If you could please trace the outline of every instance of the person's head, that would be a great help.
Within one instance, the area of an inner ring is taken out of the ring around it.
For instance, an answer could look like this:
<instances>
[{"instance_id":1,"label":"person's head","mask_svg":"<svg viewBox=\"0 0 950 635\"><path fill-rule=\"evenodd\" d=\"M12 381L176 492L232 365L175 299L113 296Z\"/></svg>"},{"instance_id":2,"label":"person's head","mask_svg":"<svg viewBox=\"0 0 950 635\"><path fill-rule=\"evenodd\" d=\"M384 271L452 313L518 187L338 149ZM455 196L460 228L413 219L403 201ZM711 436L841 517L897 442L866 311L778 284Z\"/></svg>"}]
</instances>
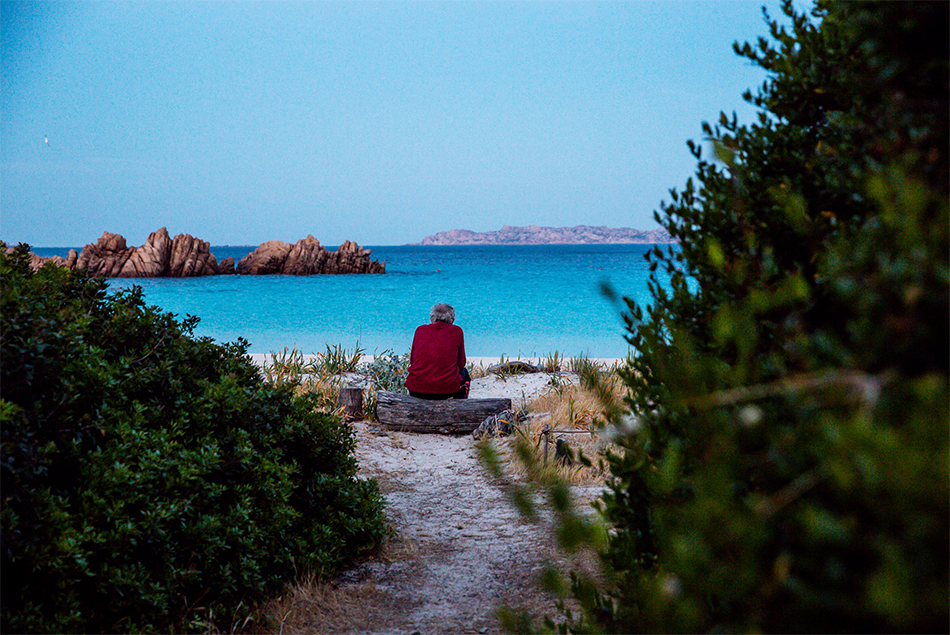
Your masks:
<instances>
[{"instance_id":1,"label":"person's head","mask_svg":"<svg viewBox=\"0 0 950 635\"><path fill-rule=\"evenodd\" d=\"M440 303L433 306L430 312L430 322L433 323L440 322L448 324L453 324L455 319L455 311L453 307L447 304Z\"/></svg>"}]
</instances>

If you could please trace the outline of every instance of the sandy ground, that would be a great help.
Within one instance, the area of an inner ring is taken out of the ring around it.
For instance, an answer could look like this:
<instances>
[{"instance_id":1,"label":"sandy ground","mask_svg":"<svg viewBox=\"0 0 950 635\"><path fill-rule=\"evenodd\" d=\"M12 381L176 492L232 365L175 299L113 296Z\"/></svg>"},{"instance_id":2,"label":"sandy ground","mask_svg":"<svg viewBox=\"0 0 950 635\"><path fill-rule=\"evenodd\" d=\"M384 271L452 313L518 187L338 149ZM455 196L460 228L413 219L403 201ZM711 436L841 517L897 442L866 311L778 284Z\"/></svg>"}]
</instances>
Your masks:
<instances>
[{"instance_id":1,"label":"sandy ground","mask_svg":"<svg viewBox=\"0 0 950 635\"><path fill-rule=\"evenodd\" d=\"M478 460L474 439L469 435L456 437L381 431L366 421L355 423L362 476L376 479L387 502L387 513L397 533L381 557L363 563L343 575L332 584L335 601L326 601L321 614L306 625L296 624L297 632L326 632L370 634L501 633L497 609L503 605L528 608L536 615L556 617L555 598L541 591L536 582L546 562L559 558L548 528L524 522L507 498L502 484L492 481ZM470 397L509 397L516 408L551 388L549 374L537 373L502 379L490 375L472 381Z\"/></svg>"}]
</instances>

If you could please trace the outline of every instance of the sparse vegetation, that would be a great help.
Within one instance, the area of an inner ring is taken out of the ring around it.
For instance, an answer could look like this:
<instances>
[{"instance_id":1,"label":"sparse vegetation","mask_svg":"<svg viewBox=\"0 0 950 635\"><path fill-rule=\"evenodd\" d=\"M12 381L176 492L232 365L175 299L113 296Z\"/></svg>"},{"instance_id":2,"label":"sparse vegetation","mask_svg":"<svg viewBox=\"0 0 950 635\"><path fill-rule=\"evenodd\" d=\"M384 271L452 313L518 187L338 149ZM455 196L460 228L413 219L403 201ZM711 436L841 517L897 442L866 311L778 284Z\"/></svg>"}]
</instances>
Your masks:
<instances>
[{"instance_id":1,"label":"sparse vegetation","mask_svg":"<svg viewBox=\"0 0 950 635\"><path fill-rule=\"evenodd\" d=\"M473 379L484 377L488 374L487 368L482 364L480 363L476 365L474 362L467 362L466 368L469 370L470 376Z\"/></svg>"},{"instance_id":2,"label":"sparse vegetation","mask_svg":"<svg viewBox=\"0 0 950 635\"><path fill-rule=\"evenodd\" d=\"M359 366L358 371L366 377L369 382L365 395L364 408L367 417L375 421L376 411L377 393L381 390L406 394L405 381L407 376L410 357L408 352L402 356L394 354L391 350L387 350L374 357L373 361Z\"/></svg>"},{"instance_id":3,"label":"sparse vegetation","mask_svg":"<svg viewBox=\"0 0 950 635\"><path fill-rule=\"evenodd\" d=\"M364 412L368 418L374 419L377 391L382 390L406 394L405 381L408 370L409 354L397 355L388 349L373 356L372 360L366 361L364 351L358 345L352 353L340 346L327 344L327 352L314 355L309 362L305 361L303 355L295 349L271 355L270 361L265 363L263 371L269 381L291 384L297 388L298 393L312 395L322 411L331 414L339 414L338 397L340 388L347 375L359 375L357 381L364 390Z\"/></svg>"},{"instance_id":4,"label":"sparse vegetation","mask_svg":"<svg viewBox=\"0 0 950 635\"><path fill-rule=\"evenodd\" d=\"M562 370L562 364L565 362L563 358L556 349L554 352L547 355L542 362L541 367L544 372L553 374Z\"/></svg>"},{"instance_id":5,"label":"sparse vegetation","mask_svg":"<svg viewBox=\"0 0 950 635\"><path fill-rule=\"evenodd\" d=\"M596 364L580 363L587 373L580 381L572 374L552 373L553 389L525 405L528 417L519 428L517 435L496 446L502 452L501 460L514 476L522 477L533 469L524 462L514 450L523 444L522 453L529 447L533 448L532 459L541 463L540 468L551 474L556 474L574 484L604 481L605 471L600 458L610 447L610 442L599 433L609 417L608 410L621 402L626 390L616 368L604 368ZM586 464L580 460L581 455L596 459ZM567 459L559 453L569 452ZM573 360L564 360L566 366Z\"/></svg>"},{"instance_id":6,"label":"sparse vegetation","mask_svg":"<svg viewBox=\"0 0 950 635\"><path fill-rule=\"evenodd\" d=\"M347 373L356 372L360 362L366 352L357 344L352 352L347 351L343 346L338 344L334 345L326 344L326 351L316 354L305 368L306 372L323 378L337 376Z\"/></svg>"}]
</instances>

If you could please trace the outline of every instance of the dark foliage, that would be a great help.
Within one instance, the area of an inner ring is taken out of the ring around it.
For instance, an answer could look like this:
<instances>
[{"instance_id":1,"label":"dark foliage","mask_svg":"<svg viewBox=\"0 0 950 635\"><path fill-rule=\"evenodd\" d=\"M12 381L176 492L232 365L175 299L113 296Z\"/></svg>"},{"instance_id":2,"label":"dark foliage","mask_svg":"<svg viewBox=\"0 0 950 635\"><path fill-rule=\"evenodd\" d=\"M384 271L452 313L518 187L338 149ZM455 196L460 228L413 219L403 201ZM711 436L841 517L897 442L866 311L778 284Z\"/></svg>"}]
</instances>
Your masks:
<instances>
[{"instance_id":1,"label":"dark foliage","mask_svg":"<svg viewBox=\"0 0 950 635\"><path fill-rule=\"evenodd\" d=\"M33 273L22 245L9 254L0 253L2 292L0 316L2 455L2 632L62 632L195 631L215 618L233 623L255 603L303 571L328 574L365 550L377 546L386 531L376 484L357 479L351 431L338 419L317 413L308 399L294 397L290 389L265 385L246 354L246 342L222 346L191 335L198 318L177 319L145 305L139 289L108 294L106 283L50 264Z\"/></svg>"},{"instance_id":2,"label":"dark foliage","mask_svg":"<svg viewBox=\"0 0 950 635\"><path fill-rule=\"evenodd\" d=\"M625 374L639 428L621 440L621 450L610 460L613 477L604 507L614 529L604 552L610 584L603 588L575 576L572 591L585 611L559 628L576 632L946 632L948 625L948 555L950 510L948 488L948 358L950 347L947 125L948 116L947 3L820 3L809 17L784 4L786 27L769 19L770 37L735 50L770 72L768 82L745 97L763 110L755 125L743 125L723 114L717 126L703 125L717 160L706 161L701 145L689 144L698 161L697 174L656 217L680 242L678 249L650 252L652 303L647 309L628 302L628 339L639 353Z\"/></svg>"}]
</instances>

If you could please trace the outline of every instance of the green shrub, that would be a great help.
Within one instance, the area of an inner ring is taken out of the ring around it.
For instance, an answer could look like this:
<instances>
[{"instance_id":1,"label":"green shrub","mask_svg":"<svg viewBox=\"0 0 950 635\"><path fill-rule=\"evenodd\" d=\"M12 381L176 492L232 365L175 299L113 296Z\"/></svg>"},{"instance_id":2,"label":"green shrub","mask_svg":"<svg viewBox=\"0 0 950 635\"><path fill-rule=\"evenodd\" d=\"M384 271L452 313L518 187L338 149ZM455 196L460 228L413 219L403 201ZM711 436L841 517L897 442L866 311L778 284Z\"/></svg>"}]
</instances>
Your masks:
<instances>
[{"instance_id":1,"label":"green shrub","mask_svg":"<svg viewBox=\"0 0 950 635\"><path fill-rule=\"evenodd\" d=\"M746 126L724 115L717 126L703 125L718 160L707 162L699 145L690 144L699 163L697 174L656 217L681 243L676 249L650 251L652 304L645 309L628 301L628 340L638 352L625 373L630 415L614 417L613 432L622 450L609 458L612 479L603 503L612 531L602 555L607 570L603 585L575 574L571 590L583 610L559 627L572 632L945 632L949 620L950 494L948 487L948 356L950 352L950 232L948 228L948 71L946 47L947 3L818 3L810 18L784 3L789 28L770 21L771 37L735 49L771 73L760 93L746 97L764 110L756 125Z\"/></svg>"},{"instance_id":2,"label":"green shrub","mask_svg":"<svg viewBox=\"0 0 950 635\"><path fill-rule=\"evenodd\" d=\"M198 318L179 320L144 304L140 289L108 294L106 283L51 265L32 273L22 245L11 254L1 253L2 299L0 309L2 460L2 632L66 632L191 631L203 629L214 616L234 617L305 570L327 575L380 542L386 531L376 484L357 479L352 432L340 420L316 413L307 398L294 398L291 386L267 386L247 356L245 341L222 346L191 335Z\"/></svg>"},{"instance_id":3,"label":"green shrub","mask_svg":"<svg viewBox=\"0 0 950 635\"><path fill-rule=\"evenodd\" d=\"M405 384L410 358L409 352L401 356L388 349L375 355L373 361L361 363L357 369L359 373L367 376L371 383L372 390L376 391L380 390L408 394Z\"/></svg>"}]
</instances>

